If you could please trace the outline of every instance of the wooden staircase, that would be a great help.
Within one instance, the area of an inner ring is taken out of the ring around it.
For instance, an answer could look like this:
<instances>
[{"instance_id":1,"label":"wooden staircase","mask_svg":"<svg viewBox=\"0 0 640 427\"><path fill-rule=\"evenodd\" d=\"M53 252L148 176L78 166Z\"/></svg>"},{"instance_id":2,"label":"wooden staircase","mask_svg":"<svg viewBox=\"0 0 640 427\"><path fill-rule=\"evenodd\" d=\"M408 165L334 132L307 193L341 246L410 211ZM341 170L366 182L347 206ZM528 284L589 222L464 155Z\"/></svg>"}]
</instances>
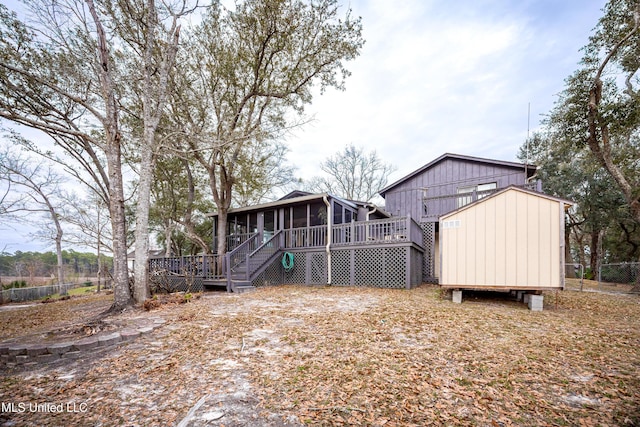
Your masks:
<instances>
[{"instance_id":1,"label":"wooden staircase","mask_svg":"<svg viewBox=\"0 0 640 427\"><path fill-rule=\"evenodd\" d=\"M204 289L215 289L222 290L224 287L228 292L240 293L249 292L257 289L251 283L281 256L284 249L283 240L284 234L280 231L266 241L260 244L257 234L252 236L232 251L226 253L224 257L223 268L224 273L222 277L219 275L215 278L204 278L203 283Z\"/></svg>"}]
</instances>

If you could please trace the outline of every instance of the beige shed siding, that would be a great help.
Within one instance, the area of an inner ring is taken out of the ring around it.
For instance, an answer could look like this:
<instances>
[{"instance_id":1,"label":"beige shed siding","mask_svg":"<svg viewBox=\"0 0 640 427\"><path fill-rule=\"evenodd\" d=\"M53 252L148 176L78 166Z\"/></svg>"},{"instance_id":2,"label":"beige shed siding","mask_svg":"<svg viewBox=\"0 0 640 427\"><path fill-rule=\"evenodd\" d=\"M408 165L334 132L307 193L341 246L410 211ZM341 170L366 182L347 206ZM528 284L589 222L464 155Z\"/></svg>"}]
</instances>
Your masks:
<instances>
[{"instance_id":1,"label":"beige shed siding","mask_svg":"<svg viewBox=\"0 0 640 427\"><path fill-rule=\"evenodd\" d=\"M561 246L563 237L560 223L564 206L560 201L513 189L504 192L442 218L440 225L441 263L440 284L447 286L474 287L537 288L561 288Z\"/></svg>"}]
</instances>

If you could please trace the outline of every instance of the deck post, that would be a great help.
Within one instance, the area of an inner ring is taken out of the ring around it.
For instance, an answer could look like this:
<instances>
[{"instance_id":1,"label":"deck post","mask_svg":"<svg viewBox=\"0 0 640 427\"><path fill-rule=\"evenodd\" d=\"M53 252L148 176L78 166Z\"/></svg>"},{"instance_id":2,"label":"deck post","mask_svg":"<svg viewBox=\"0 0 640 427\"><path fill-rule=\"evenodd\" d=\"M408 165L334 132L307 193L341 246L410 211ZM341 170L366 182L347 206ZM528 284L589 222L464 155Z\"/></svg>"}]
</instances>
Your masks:
<instances>
[{"instance_id":1,"label":"deck post","mask_svg":"<svg viewBox=\"0 0 640 427\"><path fill-rule=\"evenodd\" d=\"M350 226L349 242L346 242L346 236L345 239L345 243L351 243L355 237L355 222L353 218L352 218Z\"/></svg>"},{"instance_id":2,"label":"deck post","mask_svg":"<svg viewBox=\"0 0 640 427\"><path fill-rule=\"evenodd\" d=\"M412 284L411 283L411 274L413 266L411 263L412 259L411 254L412 248L407 246L405 255L406 257L406 262L407 268L405 274L405 289L411 289ZM411 235L412 231L411 222L411 217L408 213L406 219L406 224L405 239L410 242L413 240Z\"/></svg>"},{"instance_id":3,"label":"deck post","mask_svg":"<svg viewBox=\"0 0 640 427\"><path fill-rule=\"evenodd\" d=\"M249 263L250 259L250 255L248 252L246 255L245 267L246 265L245 274L246 281L249 281L250 279L250 267Z\"/></svg>"},{"instance_id":4,"label":"deck post","mask_svg":"<svg viewBox=\"0 0 640 427\"><path fill-rule=\"evenodd\" d=\"M227 284L227 292L231 292L231 271L230 266L231 262L230 258L230 254L228 251L225 255L224 260L223 270L226 278Z\"/></svg>"}]
</instances>

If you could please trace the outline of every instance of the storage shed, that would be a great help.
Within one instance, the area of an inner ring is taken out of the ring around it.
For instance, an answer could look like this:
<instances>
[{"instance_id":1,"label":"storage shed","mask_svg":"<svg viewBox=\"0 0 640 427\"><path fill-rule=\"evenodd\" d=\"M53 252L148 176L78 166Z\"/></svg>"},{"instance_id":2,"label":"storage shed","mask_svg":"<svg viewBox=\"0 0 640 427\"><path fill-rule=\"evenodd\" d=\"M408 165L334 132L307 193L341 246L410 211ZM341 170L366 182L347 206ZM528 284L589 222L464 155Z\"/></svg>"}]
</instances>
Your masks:
<instances>
[{"instance_id":1,"label":"storage shed","mask_svg":"<svg viewBox=\"0 0 640 427\"><path fill-rule=\"evenodd\" d=\"M441 217L439 223L440 245L440 284L444 287L458 289L514 290L535 291L564 288L565 244L564 240L565 212L571 202L536 192L511 186Z\"/></svg>"}]
</instances>

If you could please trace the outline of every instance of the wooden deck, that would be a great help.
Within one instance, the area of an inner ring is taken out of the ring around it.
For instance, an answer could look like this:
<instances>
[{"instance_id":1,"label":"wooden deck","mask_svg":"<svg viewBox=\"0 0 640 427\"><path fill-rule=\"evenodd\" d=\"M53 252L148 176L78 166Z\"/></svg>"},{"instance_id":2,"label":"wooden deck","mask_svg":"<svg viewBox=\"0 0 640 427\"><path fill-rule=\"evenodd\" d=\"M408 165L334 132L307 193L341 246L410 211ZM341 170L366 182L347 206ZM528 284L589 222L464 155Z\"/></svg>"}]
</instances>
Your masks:
<instances>
[{"instance_id":1,"label":"wooden deck","mask_svg":"<svg viewBox=\"0 0 640 427\"><path fill-rule=\"evenodd\" d=\"M258 274L286 251L325 248L344 249L350 247L381 247L402 244L410 244L422 250L422 232L419 224L409 217L396 217L387 219L347 223L332 226L330 233L327 225L281 230L268 238L259 234L236 236L228 236L228 241L232 247L226 254L213 254L177 257L159 257L148 260L151 278L166 275L201 278L205 286L226 286L229 292L235 285L246 285L251 283L252 277Z\"/></svg>"}]
</instances>

